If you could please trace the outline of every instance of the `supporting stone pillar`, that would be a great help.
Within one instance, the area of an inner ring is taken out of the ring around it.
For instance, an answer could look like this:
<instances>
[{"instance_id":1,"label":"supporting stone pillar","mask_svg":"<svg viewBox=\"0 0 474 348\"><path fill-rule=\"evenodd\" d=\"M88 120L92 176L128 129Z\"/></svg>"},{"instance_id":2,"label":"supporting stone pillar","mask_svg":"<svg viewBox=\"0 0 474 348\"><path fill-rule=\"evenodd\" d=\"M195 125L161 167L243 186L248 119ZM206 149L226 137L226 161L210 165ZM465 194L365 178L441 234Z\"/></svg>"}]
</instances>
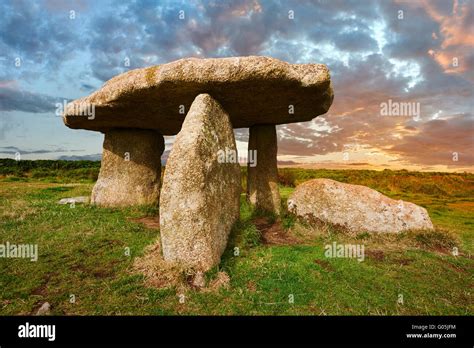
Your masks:
<instances>
[{"instance_id":1,"label":"supporting stone pillar","mask_svg":"<svg viewBox=\"0 0 474 348\"><path fill-rule=\"evenodd\" d=\"M241 188L240 167L237 160L233 128L228 115L219 103L208 94L200 94L194 100L173 145L166 166L160 200L160 232L164 260L172 262L176 262L199 271L206 271L218 264L227 245L227 241L233 225L239 218ZM228 153L234 153L236 156L223 156Z\"/></svg>"},{"instance_id":2,"label":"supporting stone pillar","mask_svg":"<svg viewBox=\"0 0 474 348\"><path fill-rule=\"evenodd\" d=\"M154 130L130 129L112 129L105 133L101 166L99 176L92 192L91 203L103 206L126 206L148 204L158 204L161 174L161 155L164 149L164 137Z\"/></svg>"},{"instance_id":3,"label":"supporting stone pillar","mask_svg":"<svg viewBox=\"0 0 474 348\"><path fill-rule=\"evenodd\" d=\"M280 196L278 186L277 155L277 138L275 125L256 125L249 128L249 136L248 151L256 150L256 165L249 162L248 166L247 187L247 197L250 203L254 205L257 209L278 214L280 213Z\"/></svg>"}]
</instances>

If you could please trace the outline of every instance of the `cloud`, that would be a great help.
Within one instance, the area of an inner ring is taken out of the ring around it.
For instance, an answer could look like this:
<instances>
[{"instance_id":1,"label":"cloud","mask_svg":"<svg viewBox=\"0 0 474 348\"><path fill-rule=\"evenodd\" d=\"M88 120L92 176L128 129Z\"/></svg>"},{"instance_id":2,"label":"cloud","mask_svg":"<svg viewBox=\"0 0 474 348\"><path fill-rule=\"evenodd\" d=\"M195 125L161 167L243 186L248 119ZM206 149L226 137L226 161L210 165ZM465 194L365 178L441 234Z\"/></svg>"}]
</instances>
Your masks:
<instances>
[{"instance_id":1,"label":"cloud","mask_svg":"<svg viewBox=\"0 0 474 348\"><path fill-rule=\"evenodd\" d=\"M0 110L37 113L54 110L54 98L27 88L39 77L55 77L46 83L59 91L64 84L80 97L88 94L101 83L127 70L166 62L185 57L219 57L239 55L268 55L294 63L324 62L330 68L335 95L334 103L328 113L310 122L278 126L279 156L298 156L297 161L341 153L348 144L357 144L367 155L375 153L385 157L386 163L420 164L427 168L441 163L449 167L473 164L469 154L472 138L466 130L472 122L474 79L474 50L473 5L468 1L337 1L269 1L264 0L208 1L156 1L138 0L113 5L105 2L74 1L45 0L42 4L23 1L1 2L0 10L0 65ZM389 100L420 103L422 116L418 123L409 117L380 117L380 104ZM237 141L248 141L248 130L240 129L235 131ZM449 146L459 148L460 160L454 163L448 155L454 151ZM13 63L19 55L22 59L21 69L16 68ZM70 9L77 10L77 19L68 18ZM21 86L13 85L7 81L21 81ZM459 66L453 67L453 58L458 58ZM403 19L398 18L399 10L403 10Z\"/></svg>"},{"instance_id":2,"label":"cloud","mask_svg":"<svg viewBox=\"0 0 474 348\"><path fill-rule=\"evenodd\" d=\"M305 39L312 43L329 42L336 48L346 51L364 51L377 49L377 42L373 39L368 20L376 17L376 6L353 2L334 5L329 2L291 2L250 0L246 1L222 1L171 2L167 1L160 3L138 0L116 9L113 16L106 11L91 20L91 25L88 29L89 45L93 59L91 65L95 77L104 80L128 69L124 66L124 58L130 58L130 68L145 66L190 56L203 57L215 57L259 54L275 45L290 41L298 41L300 46ZM289 11L293 11L295 18L290 18ZM318 18L318 25L314 26L314 18ZM292 60L299 59L297 55L293 53ZM276 55L285 53L281 50Z\"/></svg>"},{"instance_id":3,"label":"cloud","mask_svg":"<svg viewBox=\"0 0 474 348\"><path fill-rule=\"evenodd\" d=\"M278 160L277 163L278 166L295 165L297 165L300 163L290 160Z\"/></svg>"},{"instance_id":4,"label":"cloud","mask_svg":"<svg viewBox=\"0 0 474 348\"><path fill-rule=\"evenodd\" d=\"M96 88L93 85L85 83L82 83L81 86L81 90L90 91L94 90Z\"/></svg>"},{"instance_id":5,"label":"cloud","mask_svg":"<svg viewBox=\"0 0 474 348\"><path fill-rule=\"evenodd\" d=\"M420 126L416 133L405 136L401 142L395 145L387 147L387 151L397 155L413 163L428 165L445 165L449 167L462 166L474 166L474 118L472 114L470 115L457 115L448 119L440 120L432 120L422 124Z\"/></svg>"},{"instance_id":6,"label":"cloud","mask_svg":"<svg viewBox=\"0 0 474 348\"><path fill-rule=\"evenodd\" d=\"M55 112L56 108L55 103L61 99L45 95L33 93L26 91L13 88L5 87L0 86L0 111L20 111L32 113L38 113Z\"/></svg>"},{"instance_id":7,"label":"cloud","mask_svg":"<svg viewBox=\"0 0 474 348\"><path fill-rule=\"evenodd\" d=\"M3 58L0 62L0 79L11 77L21 78L23 80L32 80L48 72L54 72L67 60L74 58L74 53L83 47L87 39L77 31L78 25L77 21L69 18L69 11L65 9L61 11L50 11L51 6L42 7L41 2L34 2L19 0L2 2L0 6L0 31L2 35L0 41L0 51ZM19 59L20 66L16 66L16 59Z\"/></svg>"}]
</instances>

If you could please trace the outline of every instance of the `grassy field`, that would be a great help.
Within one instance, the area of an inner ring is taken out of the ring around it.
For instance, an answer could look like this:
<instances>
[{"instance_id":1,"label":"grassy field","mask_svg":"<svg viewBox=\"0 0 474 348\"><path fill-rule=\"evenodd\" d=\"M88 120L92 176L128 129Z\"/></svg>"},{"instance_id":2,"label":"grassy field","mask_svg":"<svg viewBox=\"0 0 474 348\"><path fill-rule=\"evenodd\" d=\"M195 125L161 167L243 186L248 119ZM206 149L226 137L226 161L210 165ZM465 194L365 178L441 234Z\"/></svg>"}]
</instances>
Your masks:
<instances>
[{"instance_id":1,"label":"grassy field","mask_svg":"<svg viewBox=\"0 0 474 348\"><path fill-rule=\"evenodd\" d=\"M52 315L170 315L174 314L253 315L474 315L473 298L474 174L416 173L401 171L317 170L280 169L281 194L285 200L298 184L311 178L324 177L346 182L366 185L394 198L407 200L426 207L437 230L430 233L410 232L394 235L367 234L349 235L330 226L310 226L286 214L279 218L262 215L252 210L242 194L241 219L235 226L226 252L220 265L206 274L209 286L197 290L187 283L187 273L175 273L172 281L158 283L153 274L146 276L136 268L149 258L149 249L160 236L155 217L158 213L155 207L138 207L123 209L110 209L78 204L73 207L56 204L60 198L90 194L99 166L93 162L82 166L66 163L20 164L4 161L0 163L0 242L39 244L39 260L0 258L0 315L34 314L43 302L50 302ZM323 247L335 241L341 243L364 244L366 257L363 262L348 258L326 258ZM459 251L458 257L451 254L455 246Z\"/></svg>"}]
</instances>

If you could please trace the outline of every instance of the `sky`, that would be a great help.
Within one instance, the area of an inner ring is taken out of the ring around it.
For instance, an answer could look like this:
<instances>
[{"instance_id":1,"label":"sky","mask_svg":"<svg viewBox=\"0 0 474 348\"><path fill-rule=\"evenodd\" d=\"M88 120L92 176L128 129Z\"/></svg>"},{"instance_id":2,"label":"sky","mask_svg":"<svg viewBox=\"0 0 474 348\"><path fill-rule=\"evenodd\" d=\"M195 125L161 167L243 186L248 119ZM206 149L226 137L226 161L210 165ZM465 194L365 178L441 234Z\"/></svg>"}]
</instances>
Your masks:
<instances>
[{"instance_id":1,"label":"sky","mask_svg":"<svg viewBox=\"0 0 474 348\"><path fill-rule=\"evenodd\" d=\"M114 76L129 70L160 64L187 57L221 57L259 55L269 56L293 63L323 63L329 67L335 96L329 112L310 121L278 126L278 159L281 166L369 169L402 169L426 171L474 171L474 0L398 1L338 0L288 1L241 0L231 1L133 1L45 0L41 1L1 0L0 5L0 158L15 158L19 152L21 159L99 159L102 149L103 133L68 129L62 122L57 105L88 95ZM236 129L235 133L240 156L244 156L247 149L248 129ZM174 137L166 137L165 158L172 147Z\"/></svg>"}]
</instances>

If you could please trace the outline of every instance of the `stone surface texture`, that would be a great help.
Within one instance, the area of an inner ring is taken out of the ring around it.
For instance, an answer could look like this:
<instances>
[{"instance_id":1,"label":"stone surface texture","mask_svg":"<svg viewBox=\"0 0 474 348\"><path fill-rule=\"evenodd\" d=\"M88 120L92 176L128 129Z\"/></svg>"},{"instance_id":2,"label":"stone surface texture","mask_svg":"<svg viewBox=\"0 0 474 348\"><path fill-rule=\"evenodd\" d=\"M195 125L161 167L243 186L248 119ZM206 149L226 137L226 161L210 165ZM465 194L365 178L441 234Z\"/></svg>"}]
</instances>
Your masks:
<instances>
[{"instance_id":1,"label":"stone surface texture","mask_svg":"<svg viewBox=\"0 0 474 348\"><path fill-rule=\"evenodd\" d=\"M201 94L196 97L176 138L166 166L160 200L160 229L164 260L178 263L203 272L218 264L227 244L227 240L233 225L239 217L241 187L239 163L220 163L218 159L218 151L237 150L233 130L228 115L217 101L207 94Z\"/></svg>"},{"instance_id":2,"label":"stone surface texture","mask_svg":"<svg viewBox=\"0 0 474 348\"><path fill-rule=\"evenodd\" d=\"M333 94L328 68L322 64L291 64L273 58L261 56L250 56L246 57L216 58L205 59L187 58L161 65L128 71L113 78L104 84L102 88L88 96L69 103L63 115L64 122L69 128L94 130L105 132L112 128L127 128L154 129L165 135L174 135L178 133L191 104L198 94L208 93L221 104L228 114L234 128L250 127L256 124L280 124L307 121L327 112L333 100ZM96 110L93 117L84 116L92 104Z\"/></svg>"},{"instance_id":3,"label":"stone surface texture","mask_svg":"<svg viewBox=\"0 0 474 348\"><path fill-rule=\"evenodd\" d=\"M256 167L249 163L248 166L247 189L248 201L258 209L279 214L281 201L279 192L278 183L277 156L277 139L276 130L274 125L257 125L250 128L249 133L248 151L252 151L256 150Z\"/></svg>"},{"instance_id":4,"label":"stone surface texture","mask_svg":"<svg viewBox=\"0 0 474 348\"><path fill-rule=\"evenodd\" d=\"M164 139L162 135L152 130L122 129L114 129L107 132L104 139L102 161L99 176L92 192L91 203L103 206L124 206L148 204L158 204L161 173L161 155L164 149Z\"/></svg>"},{"instance_id":5,"label":"stone surface texture","mask_svg":"<svg viewBox=\"0 0 474 348\"><path fill-rule=\"evenodd\" d=\"M288 208L290 212L310 221L314 219L341 226L353 232L400 232L408 230L432 230L433 226L426 209L409 202L393 200L374 190L364 186L347 184L328 179L314 179L298 185L288 200Z\"/></svg>"}]
</instances>

